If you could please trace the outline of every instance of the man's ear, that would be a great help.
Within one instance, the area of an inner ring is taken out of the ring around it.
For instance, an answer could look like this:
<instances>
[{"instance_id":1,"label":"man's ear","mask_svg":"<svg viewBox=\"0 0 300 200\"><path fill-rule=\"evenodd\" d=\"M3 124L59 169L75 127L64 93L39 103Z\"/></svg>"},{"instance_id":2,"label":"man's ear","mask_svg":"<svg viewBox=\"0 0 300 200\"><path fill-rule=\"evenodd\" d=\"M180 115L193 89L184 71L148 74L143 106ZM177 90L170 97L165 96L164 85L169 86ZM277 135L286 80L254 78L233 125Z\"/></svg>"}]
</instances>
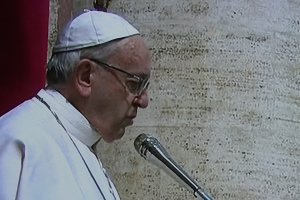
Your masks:
<instances>
[{"instance_id":1,"label":"man's ear","mask_svg":"<svg viewBox=\"0 0 300 200\"><path fill-rule=\"evenodd\" d=\"M78 64L76 67L74 74L74 83L77 90L79 94L85 97L88 97L91 93L91 77L94 72L95 72L95 68L93 67L92 62L87 59L82 59Z\"/></svg>"}]
</instances>

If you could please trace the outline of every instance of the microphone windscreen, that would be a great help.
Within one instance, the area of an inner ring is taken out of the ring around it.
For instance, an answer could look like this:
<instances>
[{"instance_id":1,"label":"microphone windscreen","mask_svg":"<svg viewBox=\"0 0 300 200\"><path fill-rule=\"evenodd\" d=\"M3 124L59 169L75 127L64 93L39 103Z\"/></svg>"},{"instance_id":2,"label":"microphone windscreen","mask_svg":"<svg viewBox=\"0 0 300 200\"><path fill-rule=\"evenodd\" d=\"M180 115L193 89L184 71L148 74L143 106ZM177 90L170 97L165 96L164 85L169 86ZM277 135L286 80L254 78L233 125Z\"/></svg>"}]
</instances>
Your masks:
<instances>
[{"instance_id":1,"label":"microphone windscreen","mask_svg":"<svg viewBox=\"0 0 300 200\"><path fill-rule=\"evenodd\" d=\"M140 155L142 153L140 152L143 142L147 139L148 135L147 135L143 133L139 135L134 141L134 146L136 150Z\"/></svg>"}]
</instances>

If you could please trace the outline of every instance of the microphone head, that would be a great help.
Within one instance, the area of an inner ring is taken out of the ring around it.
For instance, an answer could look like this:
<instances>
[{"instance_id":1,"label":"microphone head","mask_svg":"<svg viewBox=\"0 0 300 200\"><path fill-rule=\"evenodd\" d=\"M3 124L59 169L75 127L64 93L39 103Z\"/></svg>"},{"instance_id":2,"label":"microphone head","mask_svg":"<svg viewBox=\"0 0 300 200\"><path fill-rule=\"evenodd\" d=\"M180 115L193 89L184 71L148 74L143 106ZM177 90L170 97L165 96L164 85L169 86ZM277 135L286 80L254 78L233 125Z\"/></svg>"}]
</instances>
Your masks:
<instances>
[{"instance_id":1,"label":"microphone head","mask_svg":"<svg viewBox=\"0 0 300 200\"><path fill-rule=\"evenodd\" d=\"M143 133L139 135L134 141L134 146L137 152L140 154L142 153L141 150L143 146L143 144L146 140L148 137L148 135Z\"/></svg>"},{"instance_id":2,"label":"microphone head","mask_svg":"<svg viewBox=\"0 0 300 200\"><path fill-rule=\"evenodd\" d=\"M144 134L141 134L135 139L134 144L136 150L141 156L147 160L150 155L148 154L153 154L157 156L159 153L160 152L166 154L164 155L168 155L168 154L164 148L156 138L143 133Z\"/></svg>"}]
</instances>

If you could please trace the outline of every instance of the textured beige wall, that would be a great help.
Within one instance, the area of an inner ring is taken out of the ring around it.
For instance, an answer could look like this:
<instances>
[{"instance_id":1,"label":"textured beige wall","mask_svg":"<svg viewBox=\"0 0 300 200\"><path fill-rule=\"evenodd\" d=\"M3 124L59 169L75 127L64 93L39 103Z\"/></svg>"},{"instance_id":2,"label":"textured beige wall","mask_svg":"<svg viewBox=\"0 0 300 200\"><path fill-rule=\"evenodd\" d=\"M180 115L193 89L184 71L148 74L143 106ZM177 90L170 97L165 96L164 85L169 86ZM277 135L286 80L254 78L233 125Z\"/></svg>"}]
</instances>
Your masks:
<instances>
[{"instance_id":1,"label":"textured beige wall","mask_svg":"<svg viewBox=\"0 0 300 200\"><path fill-rule=\"evenodd\" d=\"M172 157L214 197L219 200L263 199L270 200L285 199L300 200L300 140L298 134L300 126L300 55L300 2L295 0L137 0L112 0L111 11L121 14L139 28L152 51L153 57L153 76L149 93L151 101L148 109L141 111L135 125L129 128L124 138L112 144L99 143L99 153L123 200L171 200L193 199L192 195L184 189L180 189L175 181L139 156L134 149L133 140L141 133L147 133L157 137L169 152ZM74 0L74 12L81 10L81 6L88 7L92 1L84 1Z\"/></svg>"},{"instance_id":2,"label":"textured beige wall","mask_svg":"<svg viewBox=\"0 0 300 200\"><path fill-rule=\"evenodd\" d=\"M53 45L54 45L57 33L58 11L58 9L59 5L58 0L50 0L49 13L50 13L49 18L49 22L48 39L48 45L47 60L49 60L52 52Z\"/></svg>"}]
</instances>

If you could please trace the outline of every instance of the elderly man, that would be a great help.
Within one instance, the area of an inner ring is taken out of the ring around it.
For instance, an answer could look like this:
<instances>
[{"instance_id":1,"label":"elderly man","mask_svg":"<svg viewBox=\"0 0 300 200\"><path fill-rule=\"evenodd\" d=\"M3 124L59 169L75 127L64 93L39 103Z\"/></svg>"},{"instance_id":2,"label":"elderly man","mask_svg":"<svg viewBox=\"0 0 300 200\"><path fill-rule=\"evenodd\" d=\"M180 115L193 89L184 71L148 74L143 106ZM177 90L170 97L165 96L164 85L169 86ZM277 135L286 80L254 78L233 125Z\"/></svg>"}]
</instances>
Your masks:
<instances>
[{"instance_id":1,"label":"elderly man","mask_svg":"<svg viewBox=\"0 0 300 200\"><path fill-rule=\"evenodd\" d=\"M74 19L66 26L59 36L53 50L53 54L47 66L47 87L39 92L34 98L23 103L0 118L0 200L36 200L54 200L79 199L98 200L102 199L111 200L120 199L116 190L94 152L94 146L102 137L105 142L111 142L120 138L124 135L126 127L133 124L133 120L136 116L138 108L146 108L148 104L147 88L148 88L151 69L151 64L149 52L137 30L122 18L114 14L97 11L87 11Z\"/></svg>"}]
</instances>

